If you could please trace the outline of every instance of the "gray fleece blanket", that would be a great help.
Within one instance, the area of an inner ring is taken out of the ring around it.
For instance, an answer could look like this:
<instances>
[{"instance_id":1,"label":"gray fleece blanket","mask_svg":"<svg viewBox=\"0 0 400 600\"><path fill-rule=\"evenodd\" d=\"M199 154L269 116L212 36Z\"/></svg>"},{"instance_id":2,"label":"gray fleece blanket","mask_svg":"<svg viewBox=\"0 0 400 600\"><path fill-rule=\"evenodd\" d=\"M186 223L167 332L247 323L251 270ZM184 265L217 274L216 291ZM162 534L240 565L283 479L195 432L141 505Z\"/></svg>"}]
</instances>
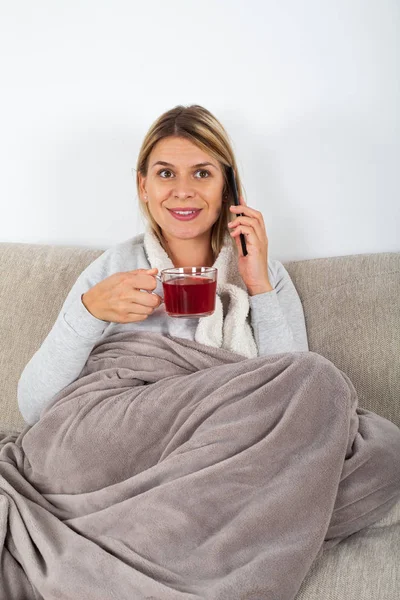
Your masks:
<instances>
[{"instance_id":1,"label":"gray fleece blanket","mask_svg":"<svg viewBox=\"0 0 400 600\"><path fill-rule=\"evenodd\" d=\"M249 359L230 351L156 333L121 333L110 336L95 346L79 378L54 397L35 425L0 439L0 599L171 600L207 599L230 600L293 600L314 560L326 549L385 515L400 496L400 430L386 419L358 407L355 389L347 376L326 359L313 352L287 353Z\"/></svg>"}]
</instances>

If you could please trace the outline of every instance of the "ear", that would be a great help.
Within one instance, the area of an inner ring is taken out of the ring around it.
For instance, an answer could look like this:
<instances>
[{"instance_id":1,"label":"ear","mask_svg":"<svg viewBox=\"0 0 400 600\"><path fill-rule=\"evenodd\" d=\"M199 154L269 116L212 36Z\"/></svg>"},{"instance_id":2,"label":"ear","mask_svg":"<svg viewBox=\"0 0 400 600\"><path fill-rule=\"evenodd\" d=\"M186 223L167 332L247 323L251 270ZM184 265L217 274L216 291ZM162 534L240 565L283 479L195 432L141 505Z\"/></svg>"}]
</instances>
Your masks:
<instances>
[{"instance_id":1,"label":"ear","mask_svg":"<svg viewBox=\"0 0 400 600\"><path fill-rule=\"evenodd\" d=\"M147 195L145 185L146 187L146 178L142 176L143 175L139 172L138 174L139 184L140 195L141 199L143 202L147 202L147 199L144 197Z\"/></svg>"}]
</instances>

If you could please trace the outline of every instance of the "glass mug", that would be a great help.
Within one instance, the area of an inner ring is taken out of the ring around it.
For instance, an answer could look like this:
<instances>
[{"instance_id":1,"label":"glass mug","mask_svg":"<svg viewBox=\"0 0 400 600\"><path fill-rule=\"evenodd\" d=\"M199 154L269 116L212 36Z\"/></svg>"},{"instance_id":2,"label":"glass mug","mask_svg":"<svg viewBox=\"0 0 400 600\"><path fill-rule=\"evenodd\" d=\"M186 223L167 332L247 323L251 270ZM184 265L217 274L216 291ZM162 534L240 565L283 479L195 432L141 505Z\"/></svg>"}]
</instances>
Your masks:
<instances>
[{"instance_id":1,"label":"glass mug","mask_svg":"<svg viewBox=\"0 0 400 600\"><path fill-rule=\"evenodd\" d=\"M169 316L179 318L197 317L210 316L215 310L216 293L217 283L217 268L213 267L175 267L162 270L160 274L155 275L158 281L162 282L164 295L165 310Z\"/></svg>"}]
</instances>

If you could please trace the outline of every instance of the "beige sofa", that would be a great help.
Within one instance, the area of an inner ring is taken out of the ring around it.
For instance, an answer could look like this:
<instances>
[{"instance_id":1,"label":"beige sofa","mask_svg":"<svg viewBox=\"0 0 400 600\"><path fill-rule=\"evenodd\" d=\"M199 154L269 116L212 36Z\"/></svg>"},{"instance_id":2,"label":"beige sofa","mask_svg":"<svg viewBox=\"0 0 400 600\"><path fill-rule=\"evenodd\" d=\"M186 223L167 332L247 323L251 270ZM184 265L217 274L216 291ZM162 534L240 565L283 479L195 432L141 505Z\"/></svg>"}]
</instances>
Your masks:
<instances>
[{"instance_id":1,"label":"beige sofa","mask_svg":"<svg viewBox=\"0 0 400 600\"><path fill-rule=\"evenodd\" d=\"M285 264L298 291L304 307L310 350L325 356L350 377L358 393L360 406L376 412L400 426L400 253L368 254L298 261ZM80 272L103 251L89 248L11 243L1 243L0 248L0 334L0 430L21 430L26 426L18 410L16 388L21 371L49 332L69 291ZM372 526L351 536L334 548L326 552L315 561L297 596L297 600L394 600L400 598L400 500L386 517Z\"/></svg>"}]
</instances>

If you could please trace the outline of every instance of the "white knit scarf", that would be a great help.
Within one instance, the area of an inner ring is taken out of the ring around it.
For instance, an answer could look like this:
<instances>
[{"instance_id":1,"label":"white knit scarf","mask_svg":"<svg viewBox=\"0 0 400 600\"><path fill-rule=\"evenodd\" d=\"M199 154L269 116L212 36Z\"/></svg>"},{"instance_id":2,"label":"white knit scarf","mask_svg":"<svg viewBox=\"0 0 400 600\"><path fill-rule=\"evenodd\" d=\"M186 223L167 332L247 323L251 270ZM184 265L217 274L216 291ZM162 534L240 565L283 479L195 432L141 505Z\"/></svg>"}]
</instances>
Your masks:
<instances>
[{"instance_id":1,"label":"white knit scarf","mask_svg":"<svg viewBox=\"0 0 400 600\"><path fill-rule=\"evenodd\" d=\"M212 315L199 318L199 322L195 333L195 341L209 346L220 347L250 358L256 357L258 352L251 326L247 318L250 308L247 289L237 267L237 257L232 246L230 235L226 232L224 238L224 244L213 265L218 270L217 277L217 290L215 310ZM150 226L146 225L143 242L146 255L151 267L158 269L158 275L163 269L175 267L170 258L161 245Z\"/></svg>"}]
</instances>

